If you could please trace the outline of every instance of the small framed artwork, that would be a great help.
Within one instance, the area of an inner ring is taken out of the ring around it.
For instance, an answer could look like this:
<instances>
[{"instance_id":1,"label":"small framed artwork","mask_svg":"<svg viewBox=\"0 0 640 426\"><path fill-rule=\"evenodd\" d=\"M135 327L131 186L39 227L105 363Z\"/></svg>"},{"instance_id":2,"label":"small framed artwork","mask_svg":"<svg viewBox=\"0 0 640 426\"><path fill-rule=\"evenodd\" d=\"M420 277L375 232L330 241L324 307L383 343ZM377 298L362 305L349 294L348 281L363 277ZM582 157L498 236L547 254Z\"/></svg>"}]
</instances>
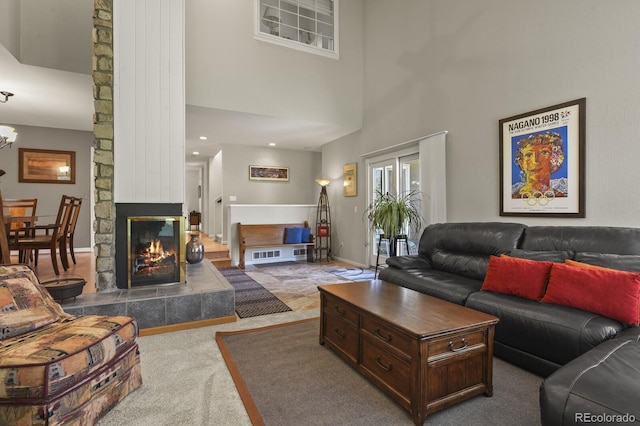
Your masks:
<instances>
[{"instance_id":1,"label":"small framed artwork","mask_svg":"<svg viewBox=\"0 0 640 426\"><path fill-rule=\"evenodd\" d=\"M289 181L289 167L273 166L263 166L249 165L249 180L270 181Z\"/></svg>"},{"instance_id":2,"label":"small framed artwork","mask_svg":"<svg viewBox=\"0 0 640 426\"><path fill-rule=\"evenodd\" d=\"M344 165L343 170L343 179L344 183L343 190L343 196L348 197L357 196L357 163L350 163Z\"/></svg>"},{"instance_id":3,"label":"small framed artwork","mask_svg":"<svg viewBox=\"0 0 640 426\"><path fill-rule=\"evenodd\" d=\"M500 216L511 216L585 218L585 120L586 98L576 100L560 104L499 120L500 154Z\"/></svg>"},{"instance_id":4,"label":"small framed artwork","mask_svg":"<svg viewBox=\"0 0 640 426\"><path fill-rule=\"evenodd\" d=\"M19 160L18 163L19 170L18 177L19 182L24 183L46 183L69 184L75 184L76 169L75 164L75 151L65 151L23 148L19 148L18 153Z\"/></svg>"}]
</instances>

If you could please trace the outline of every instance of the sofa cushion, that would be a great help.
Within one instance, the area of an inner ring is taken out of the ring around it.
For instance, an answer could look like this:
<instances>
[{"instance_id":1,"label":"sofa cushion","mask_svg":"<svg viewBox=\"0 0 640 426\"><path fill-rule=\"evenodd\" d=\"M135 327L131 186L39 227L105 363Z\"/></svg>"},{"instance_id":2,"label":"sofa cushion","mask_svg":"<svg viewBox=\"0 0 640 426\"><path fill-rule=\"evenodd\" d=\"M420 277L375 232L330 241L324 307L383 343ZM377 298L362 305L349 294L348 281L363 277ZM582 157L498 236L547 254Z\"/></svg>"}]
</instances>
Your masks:
<instances>
[{"instance_id":1,"label":"sofa cushion","mask_svg":"<svg viewBox=\"0 0 640 426\"><path fill-rule=\"evenodd\" d=\"M640 255L625 255L602 253L579 252L575 254L574 260L584 263L609 268L632 272L640 272Z\"/></svg>"},{"instance_id":2,"label":"sofa cushion","mask_svg":"<svg viewBox=\"0 0 640 426\"><path fill-rule=\"evenodd\" d=\"M574 252L570 251L562 250L550 251L541 251L518 249L514 249L508 254L512 257L541 261L547 261L563 263L566 259L570 259L574 257Z\"/></svg>"},{"instance_id":3,"label":"sofa cushion","mask_svg":"<svg viewBox=\"0 0 640 426\"><path fill-rule=\"evenodd\" d=\"M609 269L593 268L588 269L562 264L553 264L549 281L543 302L572 307L600 314L627 324L639 325L640 289L640 274Z\"/></svg>"},{"instance_id":4,"label":"sofa cushion","mask_svg":"<svg viewBox=\"0 0 640 426\"><path fill-rule=\"evenodd\" d=\"M307 243L311 242L311 229L308 227L303 227L305 228L301 228L301 243Z\"/></svg>"},{"instance_id":5,"label":"sofa cushion","mask_svg":"<svg viewBox=\"0 0 640 426\"><path fill-rule=\"evenodd\" d=\"M527 250L546 251L568 250L576 252L611 253L630 255L640 255L640 228L613 227L601 226L531 226L526 228L519 248Z\"/></svg>"},{"instance_id":6,"label":"sofa cushion","mask_svg":"<svg viewBox=\"0 0 640 426\"><path fill-rule=\"evenodd\" d=\"M79 383L103 366L109 364L116 356L135 344L138 333L137 324L133 318L121 316L110 317L106 316L89 315L62 322L54 323L29 333L7 339L0 343L0 402L6 398L11 399L48 398L66 390L74 383Z\"/></svg>"},{"instance_id":7,"label":"sofa cushion","mask_svg":"<svg viewBox=\"0 0 640 426\"><path fill-rule=\"evenodd\" d=\"M11 337L32 331L57 321L59 317L55 309L52 309L46 302L46 298L32 282L26 277L19 273L13 274L0 280L0 333L0 341Z\"/></svg>"},{"instance_id":8,"label":"sofa cushion","mask_svg":"<svg viewBox=\"0 0 640 426\"><path fill-rule=\"evenodd\" d=\"M485 291L490 291L518 296L532 300L540 300L544 296L552 264L552 262L546 262L515 258L503 255L499 257L494 256L490 256L489 267L482 288Z\"/></svg>"},{"instance_id":9,"label":"sofa cushion","mask_svg":"<svg viewBox=\"0 0 640 426\"><path fill-rule=\"evenodd\" d=\"M637 397L640 380L640 370L636 366L640 365L640 341L620 340L616 338L601 345L567 364L545 379L540 389L541 421L543 425L555 426L588 423L613 424L636 423L640 417L640 405ZM584 415L603 416L600 420L593 421L585 420Z\"/></svg>"},{"instance_id":10,"label":"sofa cushion","mask_svg":"<svg viewBox=\"0 0 640 426\"><path fill-rule=\"evenodd\" d=\"M475 279L483 280L488 266L488 255L498 255L509 252L517 247L525 226L521 224L489 222L473 222L471 223L443 223L429 225L424 231L421 237L419 247L419 255L427 259L433 268Z\"/></svg>"},{"instance_id":11,"label":"sofa cushion","mask_svg":"<svg viewBox=\"0 0 640 426\"><path fill-rule=\"evenodd\" d=\"M34 271L28 265L22 264L16 264L12 265L0 265L0 281L10 279L19 279L21 278L28 279L34 287L28 290L29 296L23 295L19 297L24 298L30 298L31 302L31 306L45 306L60 319L69 319L74 317L66 313L62 308L51 296L44 286L41 285ZM22 281L22 285L27 286L26 281Z\"/></svg>"},{"instance_id":12,"label":"sofa cushion","mask_svg":"<svg viewBox=\"0 0 640 426\"><path fill-rule=\"evenodd\" d=\"M296 227L287 227L289 228L285 228L285 239L284 243L287 244L300 244L302 241L302 229L304 228Z\"/></svg>"},{"instance_id":13,"label":"sofa cushion","mask_svg":"<svg viewBox=\"0 0 640 426\"><path fill-rule=\"evenodd\" d=\"M468 295L466 306L501 318L495 329L495 340L507 346L557 364L562 365L614 336L626 327L620 322L589 312L564 306L543 303L514 296L497 293L481 291Z\"/></svg>"},{"instance_id":14,"label":"sofa cushion","mask_svg":"<svg viewBox=\"0 0 640 426\"><path fill-rule=\"evenodd\" d=\"M442 271L430 269L399 269L390 267L380 270L379 279L398 285L432 296L458 304L463 306L469 294L479 291L482 285L482 281Z\"/></svg>"}]
</instances>

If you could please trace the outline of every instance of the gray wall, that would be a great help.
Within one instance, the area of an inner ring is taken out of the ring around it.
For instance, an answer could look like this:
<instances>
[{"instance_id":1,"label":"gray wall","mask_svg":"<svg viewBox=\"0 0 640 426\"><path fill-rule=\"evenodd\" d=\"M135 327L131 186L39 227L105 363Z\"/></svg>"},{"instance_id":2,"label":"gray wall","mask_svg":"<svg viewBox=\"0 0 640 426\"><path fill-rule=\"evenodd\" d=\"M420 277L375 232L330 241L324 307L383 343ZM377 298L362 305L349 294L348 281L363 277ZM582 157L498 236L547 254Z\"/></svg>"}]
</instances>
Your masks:
<instances>
[{"instance_id":1,"label":"gray wall","mask_svg":"<svg viewBox=\"0 0 640 426\"><path fill-rule=\"evenodd\" d=\"M521 0L494 0L490 1L458 0L445 1L429 0L377 0L365 2L364 99L364 125L362 131L323 146L323 171L328 172L345 163L359 160L359 155L447 129L447 209L449 221L516 221L529 224L640 226L640 198L636 197L640 171L637 165L640 154L640 80L637 73L640 60L638 20L640 1L623 0L613 3L596 0L535 1ZM587 97L586 132L586 219L504 218L499 216L499 148L498 121L503 118L583 97ZM346 246L340 257L364 263L366 227L349 207L355 200L337 197L335 223L341 239L351 241L356 247ZM365 208L366 196L361 185L356 202L361 209Z\"/></svg>"},{"instance_id":2,"label":"gray wall","mask_svg":"<svg viewBox=\"0 0 640 426\"><path fill-rule=\"evenodd\" d=\"M321 177L321 153L308 151L261 148L231 145L223 145L222 152L222 202L224 210L224 220L223 239L227 241L228 213L227 207L230 203L239 204L314 204L318 202L320 187L314 180ZM249 165L278 166L289 167L289 182L249 180ZM236 201L230 201L230 196L236 196Z\"/></svg>"},{"instance_id":3,"label":"gray wall","mask_svg":"<svg viewBox=\"0 0 640 426\"><path fill-rule=\"evenodd\" d=\"M19 57L20 47L20 13L21 7L20 0L3 0L0 4L0 44L3 44L14 57Z\"/></svg>"},{"instance_id":4,"label":"gray wall","mask_svg":"<svg viewBox=\"0 0 640 426\"><path fill-rule=\"evenodd\" d=\"M54 223L62 195L70 195L84 198L81 208L75 235L74 245L76 249L91 249L91 234L92 230L91 221L91 188L93 176L93 165L91 161L91 150L94 139L92 132L17 125L8 124L19 132L16 141L11 148L0 149L0 168L7 173L0 178L0 186L3 198L38 198L37 213L40 218L38 224ZM50 149L76 152L76 184L58 184L18 183L18 148Z\"/></svg>"},{"instance_id":5,"label":"gray wall","mask_svg":"<svg viewBox=\"0 0 640 426\"><path fill-rule=\"evenodd\" d=\"M46 2L39 0L1 0L0 5L0 41L21 63L85 74L90 74L92 65L92 44L91 33L93 26L93 2L84 0L58 0Z\"/></svg>"},{"instance_id":6,"label":"gray wall","mask_svg":"<svg viewBox=\"0 0 640 426\"><path fill-rule=\"evenodd\" d=\"M362 0L348 0L340 2L340 61L258 41L254 37L254 1L202 0L188 0L186 7L186 35L185 53L186 67L186 95L189 105L207 107L322 123L329 123L352 130L360 129L362 121L362 76L363 72L362 51Z\"/></svg>"}]
</instances>

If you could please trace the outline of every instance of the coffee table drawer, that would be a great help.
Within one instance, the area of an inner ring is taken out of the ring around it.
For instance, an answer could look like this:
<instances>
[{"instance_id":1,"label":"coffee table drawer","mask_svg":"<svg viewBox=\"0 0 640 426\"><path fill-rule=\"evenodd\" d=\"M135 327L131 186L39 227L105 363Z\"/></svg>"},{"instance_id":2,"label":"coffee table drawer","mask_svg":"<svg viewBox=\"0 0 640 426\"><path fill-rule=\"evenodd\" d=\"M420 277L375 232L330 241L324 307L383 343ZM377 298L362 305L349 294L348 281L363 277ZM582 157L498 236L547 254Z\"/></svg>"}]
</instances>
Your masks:
<instances>
[{"instance_id":1,"label":"coffee table drawer","mask_svg":"<svg viewBox=\"0 0 640 426\"><path fill-rule=\"evenodd\" d=\"M359 326L359 314L345 303L338 299L327 295L322 295L325 299L324 308L324 312L341 318L351 323L355 326Z\"/></svg>"},{"instance_id":2,"label":"coffee table drawer","mask_svg":"<svg viewBox=\"0 0 640 426\"><path fill-rule=\"evenodd\" d=\"M330 315L324 315L325 327L325 340L327 341L335 347L355 365L357 361L358 333L356 328L340 318Z\"/></svg>"},{"instance_id":3,"label":"coffee table drawer","mask_svg":"<svg viewBox=\"0 0 640 426\"><path fill-rule=\"evenodd\" d=\"M373 338L377 339L381 342L390 345L408 355L411 353L411 339L397 330L384 324L384 323L373 318L362 316L362 329L371 334Z\"/></svg>"},{"instance_id":4,"label":"coffee table drawer","mask_svg":"<svg viewBox=\"0 0 640 426\"><path fill-rule=\"evenodd\" d=\"M410 400L411 390L411 365L384 348L369 341L365 337L362 340L362 354L361 367L377 378L402 397L401 403L407 404Z\"/></svg>"},{"instance_id":5,"label":"coffee table drawer","mask_svg":"<svg viewBox=\"0 0 640 426\"><path fill-rule=\"evenodd\" d=\"M486 347L486 329L460 333L437 339L435 339L429 343L428 356L428 362L432 362L460 354L476 350L484 350Z\"/></svg>"}]
</instances>

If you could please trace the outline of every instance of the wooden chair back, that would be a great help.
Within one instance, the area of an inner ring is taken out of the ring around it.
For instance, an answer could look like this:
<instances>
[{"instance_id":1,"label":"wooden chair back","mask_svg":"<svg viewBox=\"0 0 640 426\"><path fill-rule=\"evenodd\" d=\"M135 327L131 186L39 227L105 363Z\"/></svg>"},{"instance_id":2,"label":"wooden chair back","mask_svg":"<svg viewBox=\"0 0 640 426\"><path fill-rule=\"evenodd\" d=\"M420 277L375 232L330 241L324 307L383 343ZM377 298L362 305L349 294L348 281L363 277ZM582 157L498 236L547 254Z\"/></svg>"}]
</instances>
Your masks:
<instances>
[{"instance_id":1,"label":"wooden chair back","mask_svg":"<svg viewBox=\"0 0 640 426\"><path fill-rule=\"evenodd\" d=\"M28 226L33 226L35 221L37 205L37 199L5 199L3 202L3 211L4 215L16 217L32 217L31 221L26 220L21 222L12 221L10 225L10 230L13 231Z\"/></svg>"},{"instance_id":2,"label":"wooden chair back","mask_svg":"<svg viewBox=\"0 0 640 426\"><path fill-rule=\"evenodd\" d=\"M72 211L70 216L68 225L67 230L67 235L69 238L73 238L79 215L80 209L82 202L82 198L78 197L72 197Z\"/></svg>"},{"instance_id":3,"label":"wooden chair back","mask_svg":"<svg viewBox=\"0 0 640 426\"><path fill-rule=\"evenodd\" d=\"M5 224L3 210L4 212L2 196L0 191L0 263L5 264L11 263L10 254L10 250L8 245L7 230L7 225Z\"/></svg>"}]
</instances>

